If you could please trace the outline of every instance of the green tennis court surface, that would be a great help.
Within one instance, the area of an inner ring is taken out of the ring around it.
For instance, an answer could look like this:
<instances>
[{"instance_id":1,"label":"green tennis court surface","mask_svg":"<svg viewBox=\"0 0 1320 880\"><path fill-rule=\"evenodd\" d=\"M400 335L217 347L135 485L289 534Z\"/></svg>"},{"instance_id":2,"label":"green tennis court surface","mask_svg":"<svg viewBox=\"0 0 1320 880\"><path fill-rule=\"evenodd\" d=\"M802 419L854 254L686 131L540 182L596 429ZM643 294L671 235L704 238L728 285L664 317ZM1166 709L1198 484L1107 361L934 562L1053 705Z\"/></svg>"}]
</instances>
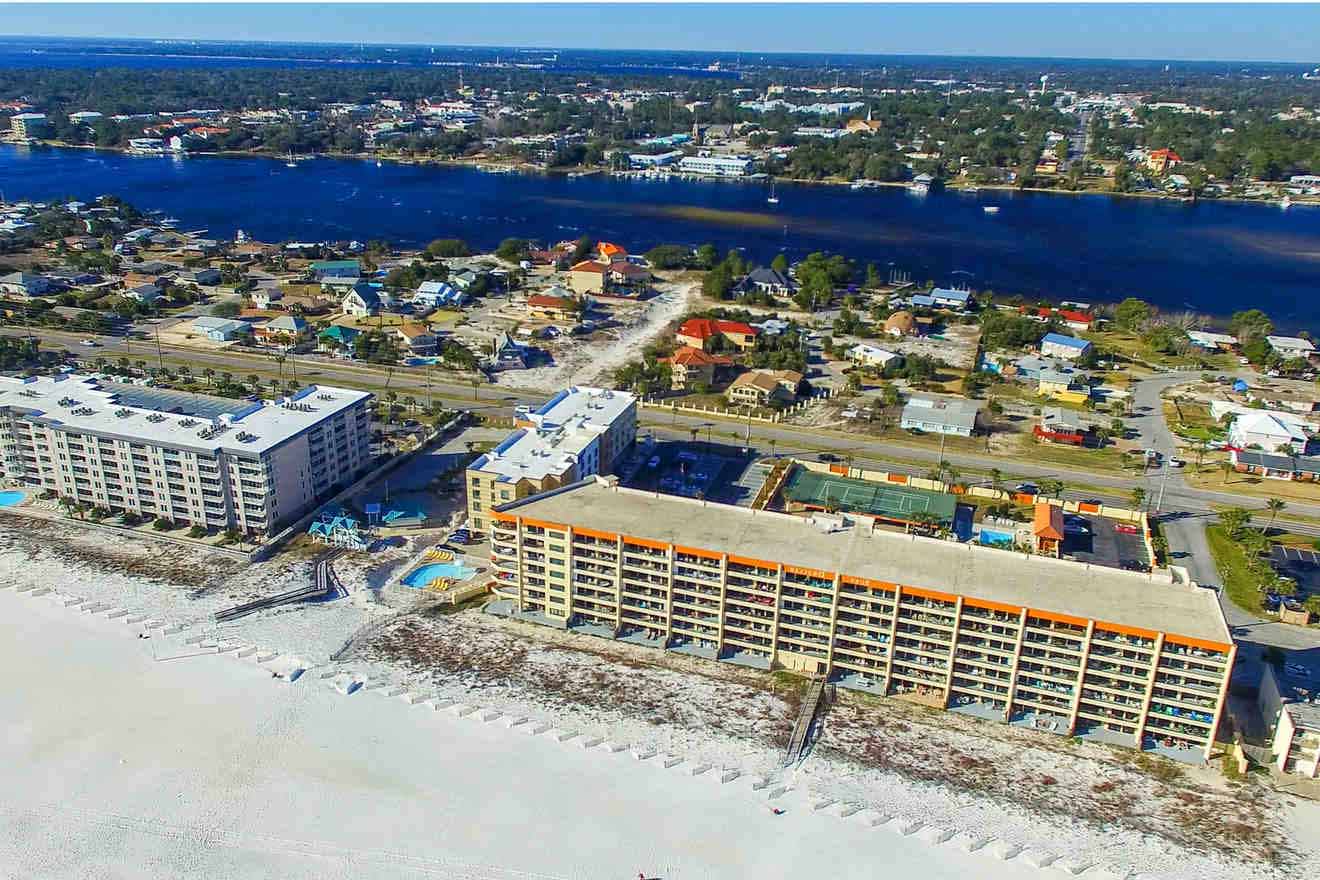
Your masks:
<instances>
[{"instance_id":1,"label":"green tennis court surface","mask_svg":"<svg viewBox=\"0 0 1320 880\"><path fill-rule=\"evenodd\" d=\"M921 513L930 514L942 523L952 522L957 504L956 496L814 472L801 467L796 467L784 486L783 495L787 501L811 506L872 515L906 522Z\"/></svg>"}]
</instances>

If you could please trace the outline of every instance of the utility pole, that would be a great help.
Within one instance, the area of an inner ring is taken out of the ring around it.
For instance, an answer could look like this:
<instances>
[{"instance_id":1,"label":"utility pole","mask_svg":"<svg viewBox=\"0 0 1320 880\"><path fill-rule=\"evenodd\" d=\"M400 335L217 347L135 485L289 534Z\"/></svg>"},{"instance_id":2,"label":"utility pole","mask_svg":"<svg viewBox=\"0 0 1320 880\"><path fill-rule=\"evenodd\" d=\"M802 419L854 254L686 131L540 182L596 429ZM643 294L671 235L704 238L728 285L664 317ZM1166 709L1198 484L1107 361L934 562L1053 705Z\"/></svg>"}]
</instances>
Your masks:
<instances>
[{"instance_id":1,"label":"utility pole","mask_svg":"<svg viewBox=\"0 0 1320 880\"><path fill-rule=\"evenodd\" d=\"M163 357L159 337L159 325L155 325L155 339L158 357L158 369L163 373Z\"/></svg>"}]
</instances>

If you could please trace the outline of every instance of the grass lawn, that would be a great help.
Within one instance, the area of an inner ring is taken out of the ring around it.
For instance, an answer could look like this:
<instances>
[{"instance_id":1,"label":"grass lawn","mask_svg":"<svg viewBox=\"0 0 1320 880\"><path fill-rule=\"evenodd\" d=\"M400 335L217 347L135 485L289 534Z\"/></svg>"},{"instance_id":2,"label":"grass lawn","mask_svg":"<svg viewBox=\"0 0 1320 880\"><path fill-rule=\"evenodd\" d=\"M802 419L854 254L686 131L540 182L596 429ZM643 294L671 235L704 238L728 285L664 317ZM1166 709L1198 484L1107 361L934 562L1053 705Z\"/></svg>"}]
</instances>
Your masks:
<instances>
[{"instance_id":1,"label":"grass lawn","mask_svg":"<svg viewBox=\"0 0 1320 880\"><path fill-rule=\"evenodd\" d=\"M1210 371L1231 369L1234 364L1230 355L1195 354L1182 357L1154 351L1142 342L1137 335L1115 329L1103 330L1081 334L1103 352L1114 352L1131 360L1152 365Z\"/></svg>"},{"instance_id":2,"label":"grass lawn","mask_svg":"<svg viewBox=\"0 0 1320 880\"><path fill-rule=\"evenodd\" d=\"M1049 463L1080 469L1118 474L1123 472L1121 452L1112 445L1100 449L1082 448L1037 442L1032 435L1020 435L1018 445L1017 456L1034 464Z\"/></svg>"},{"instance_id":3,"label":"grass lawn","mask_svg":"<svg viewBox=\"0 0 1320 880\"><path fill-rule=\"evenodd\" d=\"M1257 589L1255 579L1249 569L1247 556L1238 544L1229 537L1222 525L1214 524L1206 527L1206 537L1221 577L1226 595L1237 606L1253 614L1262 615L1266 613L1262 606L1262 595Z\"/></svg>"},{"instance_id":4,"label":"grass lawn","mask_svg":"<svg viewBox=\"0 0 1320 880\"><path fill-rule=\"evenodd\" d=\"M1213 419L1208 406L1197 403L1182 402L1174 400L1166 400L1163 404L1163 412L1170 429L1177 435L1209 441L1225 439L1227 431Z\"/></svg>"},{"instance_id":5,"label":"grass lawn","mask_svg":"<svg viewBox=\"0 0 1320 880\"><path fill-rule=\"evenodd\" d=\"M1200 473L1193 473L1189 466L1184 475L1189 486L1202 489L1239 494L1261 499L1275 498L1302 503L1320 503L1320 484L1276 479L1268 479L1247 474L1229 473L1225 482L1223 469L1213 468L1206 464ZM1289 515L1286 510L1280 513L1281 518Z\"/></svg>"}]
</instances>

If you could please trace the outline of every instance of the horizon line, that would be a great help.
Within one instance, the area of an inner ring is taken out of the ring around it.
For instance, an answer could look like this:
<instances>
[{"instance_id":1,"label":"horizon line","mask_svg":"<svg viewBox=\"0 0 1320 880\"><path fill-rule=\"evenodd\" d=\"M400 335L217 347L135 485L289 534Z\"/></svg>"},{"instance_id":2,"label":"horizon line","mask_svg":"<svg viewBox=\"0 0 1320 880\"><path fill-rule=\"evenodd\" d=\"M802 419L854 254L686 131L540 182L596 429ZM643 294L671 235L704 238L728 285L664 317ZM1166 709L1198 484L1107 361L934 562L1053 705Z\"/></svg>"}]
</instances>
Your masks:
<instances>
[{"instance_id":1,"label":"horizon line","mask_svg":"<svg viewBox=\"0 0 1320 880\"><path fill-rule=\"evenodd\" d=\"M673 53L712 54L751 54L796 56L819 55L855 58L914 58L1041 61L1131 62L1159 64L1259 64L1320 68L1320 57L1309 60L1283 60L1232 58L1171 58L1103 56L997 55L961 54L948 52L910 53L875 53L851 51L739 49L694 49L630 47L602 48L585 46L481 43L399 42L316 40L264 40L225 38L144 36L120 34L97 37L55 34L20 34L0 33L0 39L50 39L91 41L122 39L184 44L202 42L215 44L284 46L354 46L463 49L501 49L551 51Z\"/></svg>"}]
</instances>

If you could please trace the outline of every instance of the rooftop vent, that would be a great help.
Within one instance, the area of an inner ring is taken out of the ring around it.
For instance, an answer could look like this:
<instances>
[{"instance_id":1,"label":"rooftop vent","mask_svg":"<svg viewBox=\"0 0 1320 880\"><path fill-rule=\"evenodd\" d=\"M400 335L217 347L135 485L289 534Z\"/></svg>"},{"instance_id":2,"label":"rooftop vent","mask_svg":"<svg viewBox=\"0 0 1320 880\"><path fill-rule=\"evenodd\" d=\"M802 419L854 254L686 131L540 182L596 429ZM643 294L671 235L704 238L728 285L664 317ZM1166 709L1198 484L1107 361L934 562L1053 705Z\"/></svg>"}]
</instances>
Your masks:
<instances>
[{"instance_id":1,"label":"rooftop vent","mask_svg":"<svg viewBox=\"0 0 1320 880\"><path fill-rule=\"evenodd\" d=\"M199 423L196 420L191 418L184 418L179 423L181 427L185 428L189 428L193 427Z\"/></svg>"},{"instance_id":2,"label":"rooftop vent","mask_svg":"<svg viewBox=\"0 0 1320 880\"><path fill-rule=\"evenodd\" d=\"M147 421L151 423L156 424L166 421L166 417L162 414L158 413L151 413L146 416Z\"/></svg>"},{"instance_id":3,"label":"rooftop vent","mask_svg":"<svg viewBox=\"0 0 1320 880\"><path fill-rule=\"evenodd\" d=\"M115 416L119 418L125 418L129 417L134 413L129 408L121 408L115 411Z\"/></svg>"}]
</instances>

